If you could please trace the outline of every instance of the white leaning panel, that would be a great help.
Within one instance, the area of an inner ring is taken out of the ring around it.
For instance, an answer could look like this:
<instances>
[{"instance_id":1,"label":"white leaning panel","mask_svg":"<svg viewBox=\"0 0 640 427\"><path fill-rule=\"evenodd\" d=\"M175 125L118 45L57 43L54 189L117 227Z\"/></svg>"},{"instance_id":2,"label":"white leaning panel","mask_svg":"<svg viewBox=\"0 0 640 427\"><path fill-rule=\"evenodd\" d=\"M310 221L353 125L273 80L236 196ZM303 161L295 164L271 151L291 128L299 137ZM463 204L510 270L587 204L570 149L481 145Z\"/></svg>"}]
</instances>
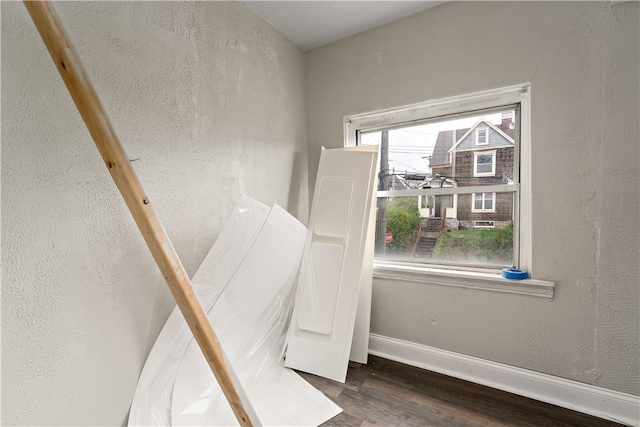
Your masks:
<instances>
[{"instance_id":1,"label":"white leaning panel","mask_svg":"<svg viewBox=\"0 0 640 427\"><path fill-rule=\"evenodd\" d=\"M346 377L361 282L363 278L363 262L371 212L378 152L378 146L343 149L322 149L306 241L296 302L289 330L285 366L344 382Z\"/></svg>"},{"instance_id":2,"label":"white leaning panel","mask_svg":"<svg viewBox=\"0 0 640 427\"><path fill-rule=\"evenodd\" d=\"M282 365L285 337L299 268L305 242L306 228L283 209L275 204L253 245L231 280L209 312L208 317L246 392L262 424L270 426L319 425L341 411L336 405L293 372ZM171 411L172 425L188 426L215 425L238 425L196 342L192 341L180 365L173 389Z\"/></svg>"},{"instance_id":3,"label":"white leaning panel","mask_svg":"<svg viewBox=\"0 0 640 427\"><path fill-rule=\"evenodd\" d=\"M372 296L373 278L373 265L375 246L376 209L377 207L377 180L372 189L372 198L369 222L365 243L361 281L355 321L354 330L349 360L360 363L366 364L368 360ZM348 150L352 148L344 148Z\"/></svg>"}]
</instances>

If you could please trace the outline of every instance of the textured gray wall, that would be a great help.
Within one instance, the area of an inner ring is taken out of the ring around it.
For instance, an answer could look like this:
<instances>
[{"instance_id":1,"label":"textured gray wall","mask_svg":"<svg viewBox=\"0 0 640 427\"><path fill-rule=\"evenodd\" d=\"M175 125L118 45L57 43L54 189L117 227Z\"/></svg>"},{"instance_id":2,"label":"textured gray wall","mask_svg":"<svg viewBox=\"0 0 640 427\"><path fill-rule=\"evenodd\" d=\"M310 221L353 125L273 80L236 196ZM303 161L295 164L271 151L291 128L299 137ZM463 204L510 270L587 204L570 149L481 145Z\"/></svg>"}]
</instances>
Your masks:
<instances>
[{"instance_id":1,"label":"textured gray wall","mask_svg":"<svg viewBox=\"0 0 640 427\"><path fill-rule=\"evenodd\" d=\"M321 146L336 147L343 145L342 119L348 115L525 82L532 83L533 277L556 281L555 299L551 301L525 296L386 280L374 281L372 332L386 336L487 359L636 395L640 394L639 269L639 69L639 2L450 2L430 10L314 50L307 54L307 124L309 140L310 186L312 190Z\"/></svg>"},{"instance_id":2,"label":"textured gray wall","mask_svg":"<svg viewBox=\"0 0 640 427\"><path fill-rule=\"evenodd\" d=\"M138 377L149 350L175 303L106 169L21 1L2 4L2 425L119 425L125 422ZM306 133L304 111L304 54L239 2L95 2L65 2L55 6L131 160L139 158L134 167L190 276L209 250L241 193L269 204L277 202L304 222L307 217Z\"/></svg>"}]
</instances>

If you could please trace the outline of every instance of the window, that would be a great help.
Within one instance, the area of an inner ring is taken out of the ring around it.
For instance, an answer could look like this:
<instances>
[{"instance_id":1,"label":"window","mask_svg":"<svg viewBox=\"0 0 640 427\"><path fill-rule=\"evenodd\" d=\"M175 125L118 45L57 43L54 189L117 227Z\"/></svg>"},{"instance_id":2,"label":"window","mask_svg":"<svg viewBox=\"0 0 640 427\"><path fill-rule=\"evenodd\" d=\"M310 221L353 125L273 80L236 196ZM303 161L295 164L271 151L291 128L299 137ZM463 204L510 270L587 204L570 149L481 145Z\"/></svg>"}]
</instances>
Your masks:
<instances>
[{"instance_id":1,"label":"window","mask_svg":"<svg viewBox=\"0 0 640 427\"><path fill-rule=\"evenodd\" d=\"M490 152L484 152L474 153L474 176L491 176L495 175L495 161L496 151Z\"/></svg>"},{"instance_id":2,"label":"window","mask_svg":"<svg viewBox=\"0 0 640 427\"><path fill-rule=\"evenodd\" d=\"M495 194L493 193L473 193L473 205L472 212L495 212L494 204ZM477 223L482 221L476 221Z\"/></svg>"},{"instance_id":3,"label":"window","mask_svg":"<svg viewBox=\"0 0 640 427\"><path fill-rule=\"evenodd\" d=\"M489 143L488 138L488 129L486 128L477 128L476 131L476 145L486 145Z\"/></svg>"},{"instance_id":4,"label":"window","mask_svg":"<svg viewBox=\"0 0 640 427\"><path fill-rule=\"evenodd\" d=\"M419 103L397 108L345 117L345 142L346 146L363 145L380 145L378 178L375 268L397 271L408 268L414 273L420 271L431 275L435 271L491 273L506 267L515 267L530 270L530 186L528 156L529 150L529 84ZM526 163L520 160L527 154Z\"/></svg>"},{"instance_id":5,"label":"window","mask_svg":"<svg viewBox=\"0 0 640 427\"><path fill-rule=\"evenodd\" d=\"M478 228L493 228L495 227L495 223L492 221L475 221L475 227Z\"/></svg>"},{"instance_id":6,"label":"window","mask_svg":"<svg viewBox=\"0 0 640 427\"><path fill-rule=\"evenodd\" d=\"M374 262L374 277L512 293L547 298L553 298L555 283L535 278L532 262L531 241L531 189L530 84L525 84L429 101L345 117L344 122L345 146L376 144L380 146L379 183L377 194L376 252ZM477 163L474 152L495 151L492 161L494 174L479 176L474 174ZM490 193L495 212L473 212L473 194ZM506 265L529 271L531 279L514 282L502 277L501 270ZM501 246L477 247L464 256L455 247L468 248L461 240L502 242ZM491 136L486 145L476 146L474 128L487 127ZM409 136L419 137L417 142Z\"/></svg>"}]
</instances>

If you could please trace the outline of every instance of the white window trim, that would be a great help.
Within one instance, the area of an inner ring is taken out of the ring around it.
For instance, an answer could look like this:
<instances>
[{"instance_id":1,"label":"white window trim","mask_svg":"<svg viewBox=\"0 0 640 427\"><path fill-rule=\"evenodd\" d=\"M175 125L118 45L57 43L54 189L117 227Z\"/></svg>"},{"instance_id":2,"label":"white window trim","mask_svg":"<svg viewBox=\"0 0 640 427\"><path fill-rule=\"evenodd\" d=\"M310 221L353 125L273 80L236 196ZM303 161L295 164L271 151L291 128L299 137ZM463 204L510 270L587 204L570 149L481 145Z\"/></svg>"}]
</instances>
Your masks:
<instances>
[{"instance_id":1,"label":"white window trim","mask_svg":"<svg viewBox=\"0 0 640 427\"><path fill-rule=\"evenodd\" d=\"M519 166L520 181L519 188L519 203L513 217L518 219L519 232L514 238L518 268L529 271L531 279L516 281L503 278L499 272L492 273L471 269L442 269L419 265L403 266L393 263L374 262L374 278L394 278L398 280L441 284L502 292L508 292L553 298L554 282L536 278L536 274L532 260L531 183L531 110L530 106L531 92L530 83L496 89L486 90L465 95L443 98L361 114L346 116L343 122L345 147L356 146L358 131L363 130L371 131L407 122L416 121L416 117L431 118L460 113L463 105L466 111L470 111L494 107L498 105L520 104L520 142L516 148L515 157L521 159Z\"/></svg>"},{"instance_id":2,"label":"white window trim","mask_svg":"<svg viewBox=\"0 0 640 427\"><path fill-rule=\"evenodd\" d=\"M479 194L485 194L490 192L483 192L481 193L474 193L472 194L472 198L471 211L475 213L475 212L480 213L492 213L496 212L496 193L491 193L492 195L492 209L476 209L475 207L476 195ZM483 198L483 205L484 207L484 202L485 200L483 196Z\"/></svg>"},{"instance_id":3,"label":"white window trim","mask_svg":"<svg viewBox=\"0 0 640 427\"><path fill-rule=\"evenodd\" d=\"M491 151L486 151L474 152L474 168L473 166L474 177L495 176L496 164L496 156L497 150L493 150ZM491 154L492 158L492 168L491 172L485 172L479 173L477 171L478 161L477 163L478 156L486 156Z\"/></svg>"},{"instance_id":4,"label":"white window trim","mask_svg":"<svg viewBox=\"0 0 640 427\"><path fill-rule=\"evenodd\" d=\"M480 127L475 129L475 145L479 145L481 146L485 145L489 145L489 131L488 127ZM485 142L479 142L479 137L480 131L485 131Z\"/></svg>"}]
</instances>

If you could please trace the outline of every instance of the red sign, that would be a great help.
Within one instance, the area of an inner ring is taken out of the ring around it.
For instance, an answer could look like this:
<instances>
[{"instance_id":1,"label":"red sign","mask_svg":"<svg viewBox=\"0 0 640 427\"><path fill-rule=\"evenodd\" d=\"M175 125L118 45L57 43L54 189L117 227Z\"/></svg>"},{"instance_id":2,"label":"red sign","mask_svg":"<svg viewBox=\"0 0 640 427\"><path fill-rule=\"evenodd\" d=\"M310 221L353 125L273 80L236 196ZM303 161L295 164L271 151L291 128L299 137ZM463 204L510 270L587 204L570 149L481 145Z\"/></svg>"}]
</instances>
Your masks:
<instances>
[{"instance_id":1,"label":"red sign","mask_svg":"<svg viewBox=\"0 0 640 427\"><path fill-rule=\"evenodd\" d=\"M393 239L393 237L391 233L386 233L385 237L385 241L388 245L389 242L390 244Z\"/></svg>"}]
</instances>

